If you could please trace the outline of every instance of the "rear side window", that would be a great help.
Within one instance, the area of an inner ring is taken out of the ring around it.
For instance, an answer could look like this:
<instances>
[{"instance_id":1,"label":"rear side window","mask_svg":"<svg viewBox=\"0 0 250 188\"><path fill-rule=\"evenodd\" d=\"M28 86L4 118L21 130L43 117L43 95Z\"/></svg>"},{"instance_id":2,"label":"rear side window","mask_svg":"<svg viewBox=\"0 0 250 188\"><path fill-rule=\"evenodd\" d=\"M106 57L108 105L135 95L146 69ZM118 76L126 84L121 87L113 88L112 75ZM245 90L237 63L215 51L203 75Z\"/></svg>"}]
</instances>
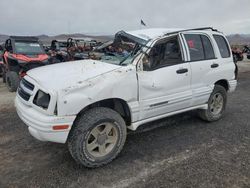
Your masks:
<instances>
[{"instance_id":1,"label":"rear side window","mask_svg":"<svg viewBox=\"0 0 250 188\"><path fill-rule=\"evenodd\" d=\"M205 59L214 59L215 57L214 51L211 43L208 37L204 35L201 35L201 37L204 49L205 57Z\"/></svg>"},{"instance_id":2,"label":"rear side window","mask_svg":"<svg viewBox=\"0 0 250 188\"><path fill-rule=\"evenodd\" d=\"M185 38L188 45L189 50L190 54L190 60L192 61L196 61L205 60L214 59L215 57L214 51L211 43L208 37L204 35L194 34L184 34Z\"/></svg>"},{"instance_id":3,"label":"rear side window","mask_svg":"<svg viewBox=\"0 0 250 188\"><path fill-rule=\"evenodd\" d=\"M194 34L186 34L184 35L187 42L190 54L190 59L191 61L195 61L204 60L205 58L205 56L202 43L200 35Z\"/></svg>"},{"instance_id":4,"label":"rear side window","mask_svg":"<svg viewBox=\"0 0 250 188\"><path fill-rule=\"evenodd\" d=\"M214 38L218 46L220 53L222 57L222 58L226 58L230 57L230 52L229 47L227 43L225 38L223 36L219 35L213 35Z\"/></svg>"}]
</instances>

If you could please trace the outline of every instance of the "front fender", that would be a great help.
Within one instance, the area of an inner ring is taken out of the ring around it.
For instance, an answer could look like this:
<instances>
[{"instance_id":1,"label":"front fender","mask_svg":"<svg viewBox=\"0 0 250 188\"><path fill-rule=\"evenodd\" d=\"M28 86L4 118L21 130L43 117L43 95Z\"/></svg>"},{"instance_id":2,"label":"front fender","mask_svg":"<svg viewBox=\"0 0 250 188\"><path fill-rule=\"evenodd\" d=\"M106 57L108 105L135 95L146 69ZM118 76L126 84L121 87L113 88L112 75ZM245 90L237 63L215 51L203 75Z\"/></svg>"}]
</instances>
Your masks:
<instances>
[{"instance_id":1,"label":"front fender","mask_svg":"<svg viewBox=\"0 0 250 188\"><path fill-rule=\"evenodd\" d=\"M136 71L135 67L131 65L118 70L113 71L99 76L89 80L77 84L79 85L72 86L63 90L59 92L58 105L57 104L58 110L58 115L76 115L83 109L87 106L94 103L107 99L114 98L118 98L130 103L137 101L137 96L138 88L137 84Z\"/></svg>"}]
</instances>

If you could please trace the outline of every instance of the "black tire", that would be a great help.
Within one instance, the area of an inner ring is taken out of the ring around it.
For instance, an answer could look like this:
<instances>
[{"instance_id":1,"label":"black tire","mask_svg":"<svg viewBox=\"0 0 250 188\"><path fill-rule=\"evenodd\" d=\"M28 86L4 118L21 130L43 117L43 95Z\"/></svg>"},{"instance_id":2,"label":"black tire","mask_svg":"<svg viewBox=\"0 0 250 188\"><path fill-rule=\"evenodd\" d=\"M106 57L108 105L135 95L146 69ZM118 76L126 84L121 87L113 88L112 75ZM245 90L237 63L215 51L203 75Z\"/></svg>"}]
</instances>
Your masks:
<instances>
[{"instance_id":1,"label":"black tire","mask_svg":"<svg viewBox=\"0 0 250 188\"><path fill-rule=\"evenodd\" d=\"M19 83L19 77L17 73L13 71L8 71L6 74L6 84L8 88L9 91L11 92L15 92L17 90Z\"/></svg>"},{"instance_id":2,"label":"black tire","mask_svg":"<svg viewBox=\"0 0 250 188\"><path fill-rule=\"evenodd\" d=\"M199 110L198 113L199 117L204 120L210 122L216 121L220 119L223 115L226 107L227 99L227 93L224 87L223 87L219 85L215 85L213 92L212 92L208 101L208 109L204 110ZM214 114L211 110L212 108L212 104L214 96L218 94L222 96L223 100L223 104L221 110L219 110L218 114Z\"/></svg>"},{"instance_id":3,"label":"black tire","mask_svg":"<svg viewBox=\"0 0 250 188\"><path fill-rule=\"evenodd\" d=\"M233 59L234 63L237 63L238 60L237 55L233 55Z\"/></svg>"},{"instance_id":4,"label":"black tire","mask_svg":"<svg viewBox=\"0 0 250 188\"><path fill-rule=\"evenodd\" d=\"M70 132L68 139L68 147L70 152L72 156L76 162L89 168L94 168L99 167L106 164L110 162L117 157L117 156L121 151L124 145L126 140L127 130L126 125L122 117L118 113L111 109L102 107L97 107L87 111L87 112L81 115L76 121ZM104 122L108 122L113 123L114 127L117 131L117 140L113 148L107 155L100 157L96 157L92 155L88 152L87 145L89 141L89 136L94 129Z\"/></svg>"},{"instance_id":5,"label":"black tire","mask_svg":"<svg viewBox=\"0 0 250 188\"><path fill-rule=\"evenodd\" d=\"M3 69L2 77L3 83L6 83L6 74Z\"/></svg>"},{"instance_id":6,"label":"black tire","mask_svg":"<svg viewBox=\"0 0 250 188\"><path fill-rule=\"evenodd\" d=\"M3 66L0 66L0 69L2 70L0 70L3 82L4 83L6 83L6 77L5 70Z\"/></svg>"},{"instance_id":7,"label":"black tire","mask_svg":"<svg viewBox=\"0 0 250 188\"><path fill-rule=\"evenodd\" d=\"M3 83L7 82L6 81L6 76L5 71L3 66L0 66L0 69L2 70L0 70L2 78L3 78Z\"/></svg>"},{"instance_id":8,"label":"black tire","mask_svg":"<svg viewBox=\"0 0 250 188\"><path fill-rule=\"evenodd\" d=\"M237 60L238 58L238 61L243 61L244 57L242 56L238 56Z\"/></svg>"}]
</instances>

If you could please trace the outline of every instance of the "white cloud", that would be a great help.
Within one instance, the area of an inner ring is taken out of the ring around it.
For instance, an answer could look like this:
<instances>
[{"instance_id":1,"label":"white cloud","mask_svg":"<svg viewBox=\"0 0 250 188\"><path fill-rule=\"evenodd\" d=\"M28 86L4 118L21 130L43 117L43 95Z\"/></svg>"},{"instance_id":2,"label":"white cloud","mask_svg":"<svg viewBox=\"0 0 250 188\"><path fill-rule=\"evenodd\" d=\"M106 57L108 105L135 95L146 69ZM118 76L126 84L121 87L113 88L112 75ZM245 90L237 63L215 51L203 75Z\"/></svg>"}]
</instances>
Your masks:
<instances>
[{"instance_id":1,"label":"white cloud","mask_svg":"<svg viewBox=\"0 0 250 188\"><path fill-rule=\"evenodd\" d=\"M128 1L122 0L57 0L1 0L0 5L1 9L0 14L0 33L25 35L42 34L55 34L71 32L72 33L78 32L85 33L113 33L119 30L131 30L140 28L140 19L142 19L151 27L172 27L187 28L205 26L214 26L228 34L235 33L250 33L250 25L249 21L250 17L250 13L249 9L250 5L250 0L188 0L154 0L150 1L142 0L132 0Z\"/></svg>"}]
</instances>

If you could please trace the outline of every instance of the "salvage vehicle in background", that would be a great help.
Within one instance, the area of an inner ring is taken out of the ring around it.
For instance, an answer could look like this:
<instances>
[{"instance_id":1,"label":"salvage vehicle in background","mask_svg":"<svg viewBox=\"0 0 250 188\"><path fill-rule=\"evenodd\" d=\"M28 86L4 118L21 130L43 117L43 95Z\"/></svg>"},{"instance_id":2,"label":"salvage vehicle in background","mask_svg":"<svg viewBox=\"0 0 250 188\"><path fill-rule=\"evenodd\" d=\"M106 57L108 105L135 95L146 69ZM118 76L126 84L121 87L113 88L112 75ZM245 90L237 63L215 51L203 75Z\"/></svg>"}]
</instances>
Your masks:
<instances>
[{"instance_id":1,"label":"salvage vehicle in background","mask_svg":"<svg viewBox=\"0 0 250 188\"><path fill-rule=\"evenodd\" d=\"M90 168L98 167L107 164L117 157L124 146L127 134L127 129L135 130L142 124L194 109L204 121L212 122L221 119L225 111L227 100L227 93L235 90L237 85L236 66L233 60L233 56L228 42L224 35L216 30L208 27L204 28L182 30L174 29L148 29L129 32L121 31L116 34L114 44L116 54L104 53L100 60L86 60L57 64L28 71L26 76L21 80L15 101L16 110L19 116L28 127L30 134L42 141L48 141L60 143L67 143L69 151L76 162Z\"/></svg>"},{"instance_id":2,"label":"salvage vehicle in background","mask_svg":"<svg viewBox=\"0 0 250 188\"><path fill-rule=\"evenodd\" d=\"M19 80L24 76L25 76L27 71L34 68L41 66L46 65L49 63L48 58L50 57L48 57L38 39L38 38L34 37L12 36L10 36L10 38L6 40L5 45L5 50L3 56L3 82L6 82L6 84L10 92L12 92L16 91L19 84Z\"/></svg>"},{"instance_id":3,"label":"salvage vehicle in background","mask_svg":"<svg viewBox=\"0 0 250 188\"><path fill-rule=\"evenodd\" d=\"M0 44L0 76L3 76L3 57L4 49L3 45Z\"/></svg>"},{"instance_id":4,"label":"salvage vehicle in background","mask_svg":"<svg viewBox=\"0 0 250 188\"><path fill-rule=\"evenodd\" d=\"M92 51L97 45L99 45L96 40L91 39L79 38L68 38L67 43L67 51L69 55L71 60L78 60L87 59L89 58L89 54L88 53Z\"/></svg>"},{"instance_id":5,"label":"salvage vehicle in background","mask_svg":"<svg viewBox=\"0 0 250 188\"><path fill-rule=\"evenodd\" d=\"M70 60L70 56L68 52L68 42L65 40L52 40L51 43L50 47L47 49L47 53L50 57L50 63L54 63L65 62Z\"/></svg>"},{"instance_id":6,"label":"salvage vehicle in background","mask_svg":"<svg viewBox=\"0 0 250 188\"><path fill-rule=\"evenodd\" d=\"M89 39L73 38L68 38L66 41L62 40L52 40L50 48L46 49L47 53L50 57L50 63L56 63L70 61L86 59L90 58L89 52L92 52L96 46L101 44L96 41L96 40Z\"/></svg>"},{"instance_id":7,"label":"salvage vehicle in background","mask_svg":"<svg viewBox=\"0 0 250 188\"><path fill-rule=\"evenodd\" d=\"M0 56L0 76L3 76L3 59L1 55Z\"/></svg>"},{"instance_id":8,"label":"salvage vehicle in background","mask_svg":"<svg viewBox=\"0 0 250 188\"><path fill-rule=\"evenodd\" d=\"M236 47L232 47L231 49L232 51L234 62L242 61L244 58L244 52L238 48Z\"/></svg>"},{"instance_id":9,"label":"salvage vehicle in background","mask_svg":"<svg viewBox=\"0 0 250 188\"><path fill-rule=\"evenodd\" d=\"M243 49L243 53L246 53L247 59L250 59L250 47L246 45L245 45Z\"/></svg>"}]
</instances>

